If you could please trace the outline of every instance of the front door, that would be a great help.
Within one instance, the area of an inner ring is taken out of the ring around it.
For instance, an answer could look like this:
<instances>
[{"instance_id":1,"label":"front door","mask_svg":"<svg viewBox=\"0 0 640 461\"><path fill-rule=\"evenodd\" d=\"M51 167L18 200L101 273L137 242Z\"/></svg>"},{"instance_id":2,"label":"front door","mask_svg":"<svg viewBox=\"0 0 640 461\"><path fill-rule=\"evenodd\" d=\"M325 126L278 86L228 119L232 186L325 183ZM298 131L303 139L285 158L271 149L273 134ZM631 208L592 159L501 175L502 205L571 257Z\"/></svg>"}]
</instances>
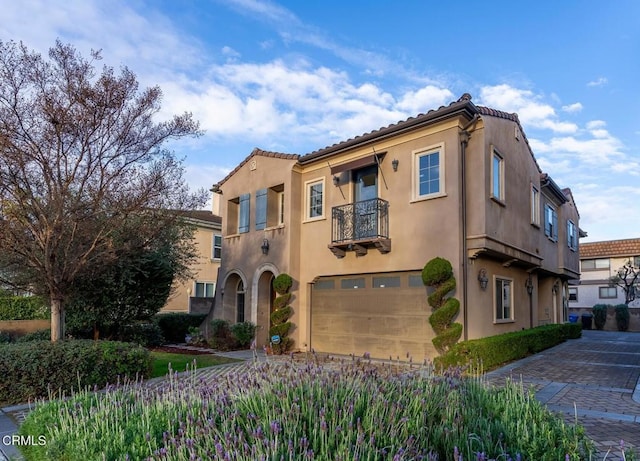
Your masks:
<instances>
[{"instance_id":1,"label":"front door","mask_svg":"<svg viewBox=\"0 0 640 461\"><path fill-rule=\"evenodd\" d=\"M353 171L354 179L354 239L358 240L377 237L378 231L378 211L377 207L378 189L377 173L378 169L377 164Z\"/></svg>"}]
</instances>

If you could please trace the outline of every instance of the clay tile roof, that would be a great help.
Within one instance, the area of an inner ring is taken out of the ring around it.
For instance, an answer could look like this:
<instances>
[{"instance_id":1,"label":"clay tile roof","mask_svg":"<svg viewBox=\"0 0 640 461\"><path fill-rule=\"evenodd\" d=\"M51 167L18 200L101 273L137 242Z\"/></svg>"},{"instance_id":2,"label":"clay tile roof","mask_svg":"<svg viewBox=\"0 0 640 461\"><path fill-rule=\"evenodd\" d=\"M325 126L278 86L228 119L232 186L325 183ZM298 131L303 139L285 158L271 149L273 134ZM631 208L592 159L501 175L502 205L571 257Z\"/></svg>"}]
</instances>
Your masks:
<instances>
[{"instance_id":1,"label":"clay tile roof","mask_svg":"<svg viewBox=\"0 0 640 461\"><path fill-rule=\"evenodd\" d=\"M580 259L586 259L604 257L615 257L638 256L640 255L640 238L633 239L629 239L604 241L597 242L580 243Z\"/></svg>"},{"instance_id":2,"label":"clay tile roof","mask_svg":"<svg viewBox=\"0 0 640 461\"><path fill-rule=\"evenodd\" d=\"M267 157L284 159L291 160L297 160L300 156L296 154L289 154L267 151L265 151L256 147L253 150L249 156L248 156L220 181L215 186L221 186L225 182L234 174L255 156L262 156Z\"/></svg>"}]
</instances>

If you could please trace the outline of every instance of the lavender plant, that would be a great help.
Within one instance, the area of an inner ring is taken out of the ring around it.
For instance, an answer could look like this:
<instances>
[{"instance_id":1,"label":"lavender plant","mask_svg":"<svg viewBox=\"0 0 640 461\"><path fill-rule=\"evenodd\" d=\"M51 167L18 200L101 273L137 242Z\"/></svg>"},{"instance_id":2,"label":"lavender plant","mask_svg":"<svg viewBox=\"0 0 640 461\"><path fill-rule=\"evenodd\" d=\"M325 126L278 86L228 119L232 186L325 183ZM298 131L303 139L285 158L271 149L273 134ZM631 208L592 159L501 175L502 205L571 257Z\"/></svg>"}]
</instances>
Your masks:
<instances>
[{"instance_id":1,"label":"lavender plant","mask_svg":"<svg viewBox=\"0 0 640 461\"><path fill-rule=\"evenodd\" d=\"M105 393L82 392L70 398L41 405L33 411L21 428L22 435L46 434L48 444L25 448L25 460L101 459L118 460L136 459L155 460L383 460L434 460L513 459L529 460L588 459L593 448L581 427L568 425L545 409L520 385L508 382L504 388L489 387L479 379L463 378L456 370L439 377L432 374L428 368L411 369L377 365L367 360L354 359L345 363L312 361L301 363L282 361L256 363L241 372L203 381L193 371L184 378L174 374L160 388L131 384L109 389Z\"/></svg>"}]
</instances>

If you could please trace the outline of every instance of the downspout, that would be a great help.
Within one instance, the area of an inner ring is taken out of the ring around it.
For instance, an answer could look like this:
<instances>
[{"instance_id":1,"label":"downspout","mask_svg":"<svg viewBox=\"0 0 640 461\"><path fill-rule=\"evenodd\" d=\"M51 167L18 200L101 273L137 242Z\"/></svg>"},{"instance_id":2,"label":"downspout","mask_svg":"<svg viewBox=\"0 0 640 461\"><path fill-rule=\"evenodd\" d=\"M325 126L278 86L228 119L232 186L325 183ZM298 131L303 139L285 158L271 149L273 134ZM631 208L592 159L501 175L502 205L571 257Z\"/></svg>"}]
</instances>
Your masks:
<instances>
[{"instance_id":1,"label":"downspout","mask_svg":"<svg viewBox=\"0 0 640 461\"><path fill-rule=\"evenodd\" d=\"M468 341L468 284L467 229L467 211L466 168L466 150L471 134L468 129L471 125L475 125L480 116L476 113L470 121L461 129L460 134L461 155L460 162L460 185L461 203L460 207L461 237L461 249L463 290L462 295L463 323L464 341Z\"/></svg>"}]
</instances>

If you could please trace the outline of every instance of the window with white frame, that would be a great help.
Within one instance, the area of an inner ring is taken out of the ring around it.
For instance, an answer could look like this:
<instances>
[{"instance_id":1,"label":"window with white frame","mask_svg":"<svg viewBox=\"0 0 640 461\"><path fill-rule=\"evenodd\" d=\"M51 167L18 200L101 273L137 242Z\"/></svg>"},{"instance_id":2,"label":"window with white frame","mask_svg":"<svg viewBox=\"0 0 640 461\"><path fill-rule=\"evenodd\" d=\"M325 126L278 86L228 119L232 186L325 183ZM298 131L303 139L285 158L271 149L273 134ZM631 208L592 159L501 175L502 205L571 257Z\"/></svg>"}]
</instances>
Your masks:
<instances>
[{"instance_id":1,"label":"window with white frame","mask_svg":"<svg viewBox=\"0 0 640 461\"><path fill-rule=\"evenodd\" d=\"M578 233L577 226L571 220L567 220L567 243L569 248L574 251L577 251L578 247Z\"/></svg>"},{"instance_id":2,"label":"window with white frame","mask_svg":"<svg viewBox=\"0 0 640 461\"><path fill-rule=\"evenodd\" d=\"M513 304L512 281L511 279L496 277L495 280L495 298L494 303L495 321L498 322L513 321L513 310L512 308Z\"/></svg>"},{"instance_id":3,"label":"window with white frame","mask_svg":"<svg viewBox=\"0 0 640 461\"><path fill-rule=\"evenodd\" d=\"M307 220L319 219L324 217L324 178L306 182L306 201L305 199L306 207L305 216Z\"/></svg>"},{"instance_id":4,"label":"window with white frame","mask_svg":"<svg viewBox=\"0 0 640 461\"><path fill-rule=\"evenodd\" d=\"M492 187L491 192L492 197L501 201L504 201L504 161L502 156L494 149L492 156L492 173L491 178L492 182L491 187Z\"/></svg>"},{"instance_id":5,"label":"window with white frame","mask_svg":"<svg viewBox=\"0 0 640 461\"><path fill-rule=\"evenodd\" d=\"M597 258L595 259L587 259L581 260L581 270L595 270L610 269L610 258Z\"/></svg>"},{"instance_id":6,"label":"window with white frame","mask_svg":"<svg viewBox=\"0 0 640 461\"><path fill-rule=\"evenodd\" d=\"M617 287L613 286L614 287L605 286L607 287L599 287L599 298L604 299L613 299L617 298Z\"/></svg>"},{"instance_id":7,"label":"window with white frame","mask_svg":"<svg viewBox=\"0 0 640 461\"><path fill-rule=\"evenodd\" d=\"M195 282L195 297L206 298L210 298L214 297L215 293L215 282Z\"/></svg>"},{"instance_id":8,"label":"window with white frame","mask_svg":"<svg viewBox=\"0 0 640 461\"><path fill-rule=\"evenodd\" d=\"M442 146L414 152L414 169L415 173L414 186L414 199L420 199L438 196L442 195L444 191L444 168L442 152L443 152Z\"/></svg>"},{"instance_id":9,"label":"window with white frame","mask_svg":"<svg viewBox=\"0 0 640 461\"><path fill-rule=\"evenodd\" d=\"M531 224L538 226L540 225L540 212L539 195L539 191L533 184L531 187L531 204L530 202L531 210Z\"/></svg>"},{"instance_id":10,"label":"window with white frame","mask_svg":"<svg viewBox=\"0 0 640 461\"><path fill-rule=\"evenodd\" d=\"M569 301L578 301L578 288L576 287L569 287L568 289Z\"/></svg>"},{"instance_id":11,"label":"window with white frame","mask_svg":"<svg viewBox=\"0 0 640 461\"><path fill-rule=\"evenodd\" d=\"M554 207L546 203L544 212L545 224L545 235L550 239L556 243L558 239L558 220L557 213Z\"/></svg>"},{"instance_id":12,"label":"window with white frame","mask_svg":"<svg viewBox=\"0 0 640 461\"><path fill-rule=\"evenodd\" d=\"M213 236L212 243L212 258L215 259L221 259L222 241L222 236L218 234L214 234Z\"/></svg>"}]
</instances>

